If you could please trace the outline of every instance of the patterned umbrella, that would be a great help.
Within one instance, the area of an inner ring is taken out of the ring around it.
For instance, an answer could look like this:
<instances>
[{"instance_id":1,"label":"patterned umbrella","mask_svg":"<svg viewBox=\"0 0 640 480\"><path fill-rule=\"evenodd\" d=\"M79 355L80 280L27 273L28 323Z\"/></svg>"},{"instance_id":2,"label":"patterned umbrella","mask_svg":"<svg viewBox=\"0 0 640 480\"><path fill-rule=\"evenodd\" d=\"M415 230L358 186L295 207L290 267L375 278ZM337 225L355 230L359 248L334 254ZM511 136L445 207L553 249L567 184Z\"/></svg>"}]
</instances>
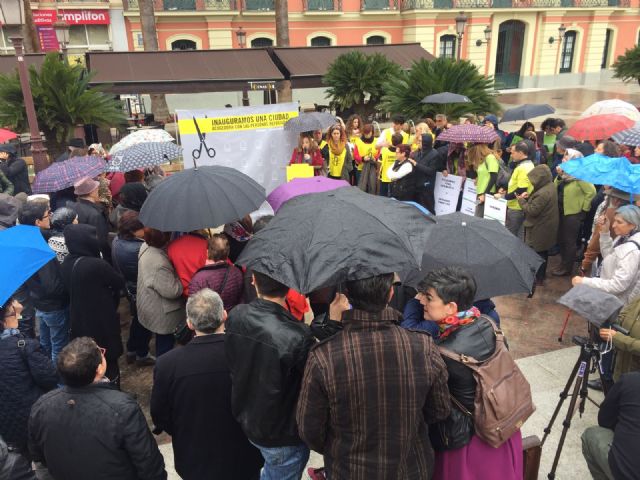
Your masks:
<instances>
[{"instance_id":1,"label":"patterned umbrella","mask_svg":"<svg viewBox=\"0 0 640 480\"><path fill-rule=\"evenodd\" d=\"M613 140L620 144L634 146L640 146L640 122L638 122L631 128L617 133L612 136Z\"/></svg>"},{"instance_id":2,"label":"patterned umbrella","mask_svg":"<svg viewBox=\"0 0 640 480\"><path fill-rule=\"evenodd\" d=\"M170 142L152 142L150 143L140 143L129 147L114 154L107 165L106 170L113 172L126 172L141 168L151 167L171 161L181 156L182 152L182 148Z\"/></svg>"},{"instance_id":3,"label":"patterned umbrella","mask_svg":"<svg viewBox=\"0 0 640 480\"><path fill-rule=\"evenodd\" d=\"M634 121L640 121L640 112L633 104L617 99L613 99L609 100L605 100L597 102L593 104L585 110L580 118L584 118L596 115L613 114L622 115L629 118Z\"/></svg>"},{"instance_id":4,"label":"patterned umbrella","mask_svg":"<svg viewBox=\"0 0 640 480\"><path fill-rule=\"evenodd\" d=\"M32 190L35 194L56 192L72 186L78 180L84 177L95 177L105 171L105 162L101 157L95 156L87 156L83 157L73 157L65 161L54 163L36 175L32 186Z\"/></svg>"},{"instance_id":5,"label":"patterned umbrella","mask_svg":"<svg viewBox=\"0 0 640 480\"><path fill-rule=\"evenodd\" d=\"M337 123L336 118L331 114L327 112L312 112L308 113L302 113L298 116L290 119L283 126L284 130L295 133L300 133L318 130L323 130Z\"/></svg>"},{"instance_id":6,"label":"patterned umbrella","mask_svg":"<svg viewBox=\"0 0 640 480\"><path fill-rule=\"evenodd\" d=\"M500 138L492 126L481 126L470 124L463 124L461 125L455 125L441 133L437 138L437 140L446 141L453 143L462 143L466 142L479 143L491 143Z\"/></svg>"},{"instance_id":7,"label":"patterned umbrella","mask_svg":"<svg viewBox=\"0 0 640 480\"><path fill-rule=\"evenodd\" d=\"M572 127L567 130L566 134L573 137L578 140L604 140L609 138L613 135L634 126L635 122L626 116L615 114L602 114L582 118L576 121Z\"/></svg>"},{"instance_id":8,"label":"patterned umbrella","mask_svg":"<svg viewBox=\"0 0 640 480\"><path fill-rule=\"evenodd\" d=\"M137 144L153 142L173 142L174 138L166 131L161 129L140 129L124 137L110 149L110 154L114 154L117 152Z\"/></svg>"}]
</instances>

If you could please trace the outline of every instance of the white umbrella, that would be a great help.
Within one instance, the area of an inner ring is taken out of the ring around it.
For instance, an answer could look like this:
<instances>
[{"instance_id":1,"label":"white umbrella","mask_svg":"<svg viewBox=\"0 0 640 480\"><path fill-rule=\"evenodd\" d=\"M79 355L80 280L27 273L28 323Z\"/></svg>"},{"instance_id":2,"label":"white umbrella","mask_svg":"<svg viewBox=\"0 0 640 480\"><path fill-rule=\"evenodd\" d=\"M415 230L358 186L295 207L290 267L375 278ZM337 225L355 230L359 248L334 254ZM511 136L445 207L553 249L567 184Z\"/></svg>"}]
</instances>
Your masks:
<instances>
[{"instance_id":1,"label":"white umbrella","mask_svg":"<svg viewBox=\"0 0 640 480\"><path fill-rule=\"evenodd\" d=\"M617 99L610 99L597 102L593 104L582 113L581 118L590 117L590 116L606 114L615 114L622 115L634 121L640 121L640 112L633 104Z\"/></svg>"},{"instance_id":2,"label":"white umbrella","mask_svg":"<svg viewBox=\"0 0 640 480\"><path fill-rule=\"evenodd\" d=\"M153 142L171 142L175 140L168 132L162 129L140 129L124 137L110 149L110 155L137 144Z\"/></svg>"}]
</instances>

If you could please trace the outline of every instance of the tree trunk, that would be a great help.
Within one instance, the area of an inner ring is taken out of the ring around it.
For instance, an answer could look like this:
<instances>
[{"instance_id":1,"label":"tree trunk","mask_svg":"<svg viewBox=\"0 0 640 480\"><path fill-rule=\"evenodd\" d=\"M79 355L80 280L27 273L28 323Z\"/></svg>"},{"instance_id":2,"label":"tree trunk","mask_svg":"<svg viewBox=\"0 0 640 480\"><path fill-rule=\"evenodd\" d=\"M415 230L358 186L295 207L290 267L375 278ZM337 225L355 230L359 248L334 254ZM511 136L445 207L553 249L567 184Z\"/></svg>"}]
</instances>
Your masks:
<instances>
[{"instance_id":1,"label":"tree trunk","mask_svg":"<svg viewBox=\"0 0 640 480\"><path fill-rule=\"evenodd\" d=\"M154 4L153 0L139 0L139 7L144 50L147 51L158 51L159 47L158 43L154 10ZM156 121L166 122L170 120L169 109L166 100L165 94L150 94L151 102L151 110L154 115Z\"/></svg>"},{"instance_id":2,"label":"tree trunk","mask_svg":"<svg viewBox=\"0 0 640 480\"><path fill-rule=\"evenodd\" d=\"M278 47L289 47L288 5L288 0L275 0L275 12L276 34L276 43ZM278 103L287 103L292 101L292 92L290 80L284 80L278 84Z\"/></svg>"},{"instance_id":3,"label":"tree trunk","mask_svg":"<svg viewBox=\"0 0 640 480\"><path fill-rule=\"evenodd\" d=\"M36 53L40 52L40 45L38 36L34 22L33 17L30 0L23 0L24 10L24 24L22 30L22 34L24 38L24 45L25 53Z\"/></svg>"}]
</instances>

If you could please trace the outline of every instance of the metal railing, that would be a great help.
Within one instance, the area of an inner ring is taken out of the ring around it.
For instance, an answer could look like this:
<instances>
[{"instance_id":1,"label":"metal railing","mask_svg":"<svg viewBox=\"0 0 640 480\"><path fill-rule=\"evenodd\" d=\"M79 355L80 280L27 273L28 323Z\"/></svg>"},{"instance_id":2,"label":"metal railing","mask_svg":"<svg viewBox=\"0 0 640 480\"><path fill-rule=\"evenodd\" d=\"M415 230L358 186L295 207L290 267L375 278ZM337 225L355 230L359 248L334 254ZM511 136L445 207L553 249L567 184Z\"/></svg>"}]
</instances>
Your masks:
<instances>
[{"instance_id":1,"label":"metal railing","mask_svg":"<svg viewBox=\"0 0 640 480\"><path fill-rule=\"evenodd\" d=\"M165 11L196 11L196 0L163 0L163 6Z\"/></svg>"},{"instance_id":2,"label":"metal railing","mask_svg":"<svg viewBox=\"0 0 640 480\"><path fill-rule=\"evenodd\" d=\"M235 0L205 0L205 9L207 10L228 11L237 9Z\"/></svg>"},{"instance_id":3,"label":"metal railing","mask_svg":"<svg viewBox=\"0 0 640 480\"><path fill-rule=\"evenodd\" d=\"M269 12L275 10L275 0L243 0L244 4L244 10L248 11L259 12Z\"/></svg>"},{"instance_id":4,"label":"metal railing","mask_svg":"<svg viewBox=\"0 0 640 480\"><path fill-rule=\"evenodd\" d=\"M401 0L401 10L455 9L498 8L588 8L613 7L628 8L630 5L630 0Z\"/></svg>"},{"instance_id":5,"label":"metal railing","mask_svg":"<svg viewBox=\"0 0 640 480\"><path fill-rule=\"evenodd\" d=\"M374 11L397 10L398 8L398 0L361 0L361 11Z\"/></svg>"},{"instance_id":6,"label":"metal railing","mask_svg":"<svg viewBox=\"0 0 640 480\"><path fill-rule=\"evenodd\" d=\"M124 4L125 10L139 10L139 7L138 0L124 0Z\"/></svg>"},{"instance_id":7,"label":"metal railing","mask_svg":"<svg viewBox=\"0 0 640 480\"><path fill-rule=\"evenodd\" d=\"M305 12L311 12L334 11L342 11L342 0L303 0L303 7Z\"/></svg>"}]
</instances>

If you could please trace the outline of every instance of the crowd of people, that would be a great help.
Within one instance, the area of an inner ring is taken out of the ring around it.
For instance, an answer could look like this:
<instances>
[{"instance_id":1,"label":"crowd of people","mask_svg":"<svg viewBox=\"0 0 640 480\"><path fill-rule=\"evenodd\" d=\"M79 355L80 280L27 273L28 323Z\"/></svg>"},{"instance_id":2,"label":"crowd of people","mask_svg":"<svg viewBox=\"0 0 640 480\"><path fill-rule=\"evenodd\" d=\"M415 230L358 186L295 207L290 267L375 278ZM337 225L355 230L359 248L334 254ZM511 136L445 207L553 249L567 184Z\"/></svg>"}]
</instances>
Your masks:
<instances>
[{"instance_id":1,"label":"crowd of people","mask_svg":"<svg viewBox=\"0 0 640 480\"><path fill-rule=\"evenodd\" d=\"M448 267L426 273L419 287L408 294L393 272L345 283L339 292L330 289L305 295L236 262L245 246L273 218L246 216L212 231L162 232L144 225L138 215L148 195L165 177L160 168L80 178L70 189L31 196L27 166L11 145L0 145L0 231L18 224L37 227L55 255L0 306L0 439L0 478L111 479L163 479L168 475L153 434L170 434L177 473L184 479L301 479L312 449L324 457L324 467L307 471L312 479L392 478L479 479L523 479L522 437L519 430L492 446L474 421L478 387L475 374L463 364L441 355L439 348L484 362L496 353L499 318L491 300L475 301L476 280L462 268ZM391 127L383 130L355 115L322 131L302 133L290 161L312 165L315 174L345 180L368 193L416 202L435 214L434 189L436 172L474 179L479 217L487 195L507 199L506 227L546 260L536 274L536 284L543 287L549 255L561 256L555 274L612 294L626 304L619 319L629 336L605 327L598 334L618 354L602 357L606 376L613 386L601 413L601 426L587 431L583 437L585 456L594 478L635 478L640 466L638 456L629 455L629 437L640 437L640 429L624 415L623 397L639 390L640 352L640 197L606 185L597 186L565 174L562 163L597 151L611 157L626 156L636 164L640 146L621 146L606 138L593 144L568 137L562 119L546 119L538 132L530 121L511 134L501 131L495 115L460 119L496 130L499 140L491 144L452 144L437 139L453 123L442 113L413 125L402 115L393 115ZM151 429L134 397L120 390L120 360L137 369L154 368L150 403ZM107 156L101 145L86 146L75 138L58 161L89 154ZM610 431L617 424L627 428L621 438ZM128 325L128 337L123 345L122 325Z\"/></svg>"}]
</instances>

